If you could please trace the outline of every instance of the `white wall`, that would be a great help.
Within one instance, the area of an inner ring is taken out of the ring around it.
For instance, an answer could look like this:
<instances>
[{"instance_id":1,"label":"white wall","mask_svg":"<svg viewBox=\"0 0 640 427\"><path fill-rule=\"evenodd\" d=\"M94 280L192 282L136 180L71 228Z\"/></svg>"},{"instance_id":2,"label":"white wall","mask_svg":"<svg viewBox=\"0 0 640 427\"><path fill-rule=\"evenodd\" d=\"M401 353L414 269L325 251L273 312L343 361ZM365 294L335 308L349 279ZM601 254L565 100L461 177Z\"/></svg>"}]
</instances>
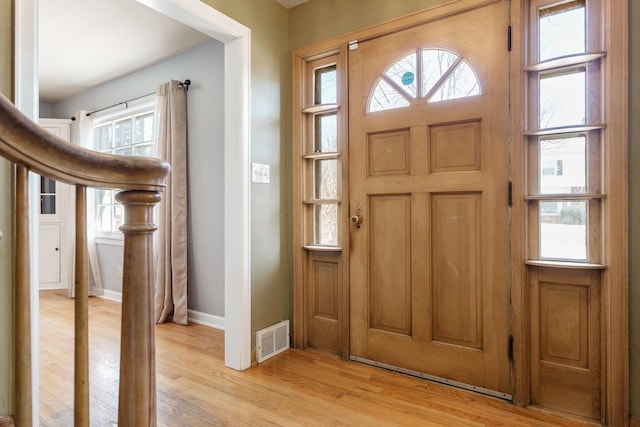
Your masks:
<instances>
[{"instance_id":1,"label":"white wall","mask_svg":"<svg viewBox=\"0 0 640 427\"><path fill-rule=\"evenodd\" d=\"M83 93L51 105L51 114L57 118L69 118L79 109L94 110L154 91L156 84L172 79L193 81L188 93L188 149L189 199L189 294L188 303L189 309L208 314L224 317L224 103L224 49L222 43L213 40L157 64L102 85ZM98 246L98 252L105 289L121 292L121 279L117 278L116 269L122 262L122 246Z\"/></svg>"}]
</instances>

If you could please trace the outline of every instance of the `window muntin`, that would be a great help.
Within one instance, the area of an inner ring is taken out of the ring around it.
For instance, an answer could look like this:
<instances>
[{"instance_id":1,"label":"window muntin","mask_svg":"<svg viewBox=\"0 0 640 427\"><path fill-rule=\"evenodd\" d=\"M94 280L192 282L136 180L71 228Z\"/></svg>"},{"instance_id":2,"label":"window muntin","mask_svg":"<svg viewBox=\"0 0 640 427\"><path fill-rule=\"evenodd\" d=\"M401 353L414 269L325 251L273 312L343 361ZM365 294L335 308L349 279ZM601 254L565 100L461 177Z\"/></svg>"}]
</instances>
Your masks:
<instances>
[{"instance_id":1,"label":"window muntin","mask_svg":"<svg viewBox=\"0 0 640 427\"><path fill-rule=\"evenodd\" d=\"M440 102L460 98L481 95L480 83L476 74L470 64L456 53L443 49L424 48L405 54L386 69L373 86L367 107L369 113L407 107L415 100L423 99L428 103ZM418 58L421 58L418 66Z\"/></svg>"},{"instance_id":2,"label":"window muntin","mask_svg":"<svg viewBox=\"0 0 640 427\"><path fill-rule=\"evenodd\" d=\"M128 109L114 113L108 113L94 118L94 125L93 142L95 150L103 153L119 155L150 157L154 155L155 148L154 125L154 102L152 97ZM96 232L104 236L113 235L120 235L119 227L123 224L124 219L122 206L115 199L115 195L119 190L101 189L91 189L94 206Z\"/></svg>"},{"instance_id":3,"label":"window muntin","mask_svg":"<svg viewBox=\"0 0 640 427\"><path fill-rule=\"evenodd\" d=\"M448 70L455 64L458 59L458 55L447 50L437 49L425 49L422 53L422 91L421 96L426 97L428 93L433 92L437 83Z\"/></svg>"},{"instance_id":4,"label":"window muntin","mask_svg":"<svg viewBox=\"0 0 640 427\"><path fill-rule=\"evenodd\" d=\"M400 59L386 70L384 74L388 79L387 81L394 83L394 88L400 92L405 94L410 98L416 98L418 87L416 76L417 52L412 52Z\"/></svg>"},{"instance_id":5,"label":"window muntin","mask_svg":"<svg viewBox=\"0 0 640 427\"><path fill-rule=\"evenodd\" d=\"M428 98L428 102L437 102L473 96L480 95L480 89L479 82L475 73L469 64L463 60L456 66L438 88L432 96Z\"/></svg>"},{"instance_id":6,"label":"window muntin","mask_svg":"<svg viewBox=\"0 0 640 427\"><path fill-rule=\"evenodd\" d=\"M410 103L406 96L404 96L393 87L385 80L379 80L374 89L368 108L368 112L374 112L395 109L405 107L410 105Z\"/></svg>"},{"instance_id":7,"label":"window muntin","mask_svg":"<svg viewBox=\"0 0 640 427\"><path fill-rule=\"evenodd\" d=\"M94 143L96 151L117 155L142 156L151 156L154 144L153 131L153 111L144 111L146 112L127 116L118 119L100 122L94 127Z\"/></svg>"},{"instance_id":8,"label":"window muntin","mask_svg":"<svg viewBox=\"0 0 640 427\"><path fill-rule=\"evenodd\" d=\"M116 190L98 189L92 189L94 193L94 197L96 213L96 219L95 223L96 231L102 233L119 233L119 228L124 222L124 216L122 207L115 199Z\"/></svg>"},{"instance_id":9,"label":"window muntin","mask_svg":"<svg viewBox=\"0 0 640 427\"><path fill-rule=\"evenodd\" d=\"M52 179L44 177L40 177L40 215L56 215L56 181Z\"/></svg>"}]
</instances>

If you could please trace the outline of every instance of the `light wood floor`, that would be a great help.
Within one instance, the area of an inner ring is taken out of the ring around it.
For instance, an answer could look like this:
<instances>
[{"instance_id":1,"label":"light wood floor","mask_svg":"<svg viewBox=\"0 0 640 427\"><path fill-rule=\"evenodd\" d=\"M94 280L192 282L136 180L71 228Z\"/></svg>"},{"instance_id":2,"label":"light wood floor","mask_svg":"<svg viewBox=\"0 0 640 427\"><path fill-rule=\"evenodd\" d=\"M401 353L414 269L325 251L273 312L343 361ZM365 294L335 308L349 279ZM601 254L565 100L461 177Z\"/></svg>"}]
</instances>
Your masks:
<instances>
[{"instance_id":1,"label":"light wood floor","mask_svg":"<svg viewBox=\"0 0 640 427\"><path fill-rule=\"evenodd\" d=\"M156 326L158 426L184 427L217 426L572 426L586 425L576 420L563 419L541 411L520 408L503 401L356 363L343 361L313 352L290 350L245 372L239 372L223 367L223 332L198 325L184 326L165 324ZM41 426L67 427L73 425L72 403L73 355L73 302L59 291L42 291L40 301L40 368ZM97 298L90 298L91 426L116 426L120 317L119 304Z\"/></svg>"}]
</instances>

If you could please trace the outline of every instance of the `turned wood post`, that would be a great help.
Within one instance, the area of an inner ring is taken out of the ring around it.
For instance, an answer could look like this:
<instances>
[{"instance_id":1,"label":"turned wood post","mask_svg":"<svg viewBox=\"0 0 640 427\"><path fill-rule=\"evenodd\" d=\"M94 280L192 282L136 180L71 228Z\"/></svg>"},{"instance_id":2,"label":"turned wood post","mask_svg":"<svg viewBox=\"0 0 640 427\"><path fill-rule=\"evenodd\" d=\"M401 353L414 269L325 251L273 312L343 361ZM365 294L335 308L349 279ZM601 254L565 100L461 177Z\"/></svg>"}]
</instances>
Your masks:
<instances>
[{"instance_id":1,"label":"turned wood post","mask_svg":"<svg viewBox=\"0 0 640 427\"><path fill-rule=\"evenodd\" d=\"M143 191L124 191L117 194L116 199L124 205L124 224L119 228L124 234L123 294L122 309L120 375L118 427L156 427L156 388L155 365L153 277L153 233L158 227L152 223L153 208L161 199L159 192Z\"/></svg>"},{"instance_id":2,"label":"turned wood post","mask_svg":"<svg viewBox=\"0 0 640 427\"><path fill-rule=\"evenodd\" d=\"M86 199L86 186L76 185L76 241L75 280L75 297L74 306L75 316L74 379L74 427L89 427L90 418L89 411L89 338L88 309L88 284L89 280L88 267L87 242Z\"/></svg>"},{"instance_id":3,"label":"turned wood post","mask_svg":"<svg viewBox=\"0 0 640 427\"><path fill-rule=\"evenodd\" d=\"M14 329L15 341L14 352L15 374L14 383L15 395L15 426L28 427L33 426L32 401L31 308L30 281L29 209L28 170L25 166L17 165L16 170L16 203L15 226L16 233L15 240L15 282Z\"/></svg>"}]
</instances>

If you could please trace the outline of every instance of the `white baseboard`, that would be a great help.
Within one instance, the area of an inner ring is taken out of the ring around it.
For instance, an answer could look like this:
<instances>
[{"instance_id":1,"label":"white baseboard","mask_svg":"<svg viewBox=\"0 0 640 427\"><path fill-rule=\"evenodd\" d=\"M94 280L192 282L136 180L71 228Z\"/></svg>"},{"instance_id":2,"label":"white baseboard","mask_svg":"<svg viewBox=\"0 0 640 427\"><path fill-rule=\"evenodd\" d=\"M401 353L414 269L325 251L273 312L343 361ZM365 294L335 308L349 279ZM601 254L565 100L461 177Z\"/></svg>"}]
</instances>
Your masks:
<instances>
[{"instance_id":1,"label":"white baseboard","mask_svg":"<svg viewBox=\"0 0 640 427\"><path fill-rule=\"evenodd\" d=\"M225 330L225 318L218 316L213 315L192 310L188 310L188 321L197 324L221 330Z\"/></svg>"},{"instance_id":2,"label":"white baseboard","mask_svg":"<svg viewBox=\"0 0 640 427\"><path fill-rule=\"evenodd\" d=\"M192 323L214 328L221 330L225 330L225 318L222 317L200 312L193 310L188 310L188 321ZM122 293L105 289L104 290L104 294L98 297L108 300L120 303L122 302Z\"/></svg>"},{"instance_id":3,"label":"white baseboard","mask_svg":"<svg viewBox=\"0 0 640 427\"><path fill-rule=\"evenodd\" d=\"M101 298L112 301L120 303L122 302L122 293L106 289L103 289L103 295L99 296Z\"/></svg>"},{"instance_id":4,"label":"white baseboard","mask_svg":"<svg viewBox=\"0 0 640 427\"><path fill-rule=\"evenodd\" d=\"M43 291L46 290L59 290L66 289L69 287L60 284L58 283L40 283L39 286L39 290Z\"/></svg>"}]
</instances>

